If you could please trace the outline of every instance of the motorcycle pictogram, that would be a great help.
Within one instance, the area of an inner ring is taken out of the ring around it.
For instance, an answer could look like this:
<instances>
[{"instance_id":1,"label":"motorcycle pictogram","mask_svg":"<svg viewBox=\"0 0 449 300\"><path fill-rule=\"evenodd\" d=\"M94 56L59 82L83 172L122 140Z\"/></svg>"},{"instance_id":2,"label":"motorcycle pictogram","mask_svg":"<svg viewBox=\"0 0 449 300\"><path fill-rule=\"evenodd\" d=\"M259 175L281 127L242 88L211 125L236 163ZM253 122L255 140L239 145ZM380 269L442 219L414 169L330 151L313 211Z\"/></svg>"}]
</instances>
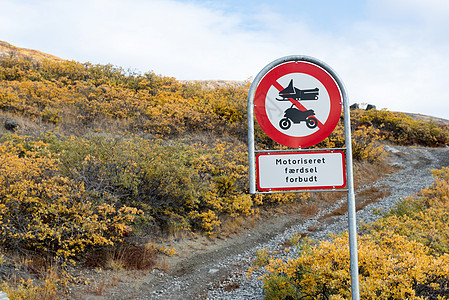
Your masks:
<instances>
[{"instance_id":1,"label":"motorcycle pictogram","mask_svg":"<svg viewBox=\"0 0 449 300\"><path fill-rule=\"evenodd\" d=\"M301 90L293 86L293 78L290 82L286 88L279 92L279 96L283 98L280 99L276 98L276 100L281 101L290 101L293 103L291 107L284 111L284 118L280 119L279 125L281 129L286 130L291 127L292 123L297 124L305 120L306 125L309 129L313 129L317 127L318 121L314 115L315 115L314 109L304 110L299 109L296 105L299 101L308 100L318 100L319 88Z\"/></svg>"}]
</instances>

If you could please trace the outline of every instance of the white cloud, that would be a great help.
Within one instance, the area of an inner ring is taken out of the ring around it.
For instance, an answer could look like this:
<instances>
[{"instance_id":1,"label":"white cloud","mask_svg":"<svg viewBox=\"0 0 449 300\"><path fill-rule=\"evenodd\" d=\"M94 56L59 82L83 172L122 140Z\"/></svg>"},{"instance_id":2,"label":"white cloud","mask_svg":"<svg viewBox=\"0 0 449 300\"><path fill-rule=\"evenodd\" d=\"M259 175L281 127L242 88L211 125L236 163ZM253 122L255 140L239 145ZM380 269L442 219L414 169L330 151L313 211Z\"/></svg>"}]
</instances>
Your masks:
<instances>
[{"instance_id":1,"label":"white cloud","mask_svg":"<svg viewBox=\"0 0 449 300\"><path fill-rule=\"evenodd\" d=\"M84 43L83 52L88 53L94 58L102 57L102 51L106 55L100 62L138 67L142 71L152 70L180 78L217 79L221 77L228 79L241 75L232 70L233 65L230 61L238 62L239 58L251 55L250 51L256 47L259 42L253 34L240 30L238 17L231 15L225 15L219 11L213 11L193 4L171 1L131 2L134 6L122 1L110 1L103 3L91 0L86 2L86 6L91 10L83 13L83 25L78 25L78 30ZM103 12L98 12L103 8Z\"/></svg>"},{"instance_id":2,"label":"white cloud","mask_svg":"<svg viewBox=\"0 0 449 300\"><path fill-rule=\"evenodd\" d=\"M233 76L229 60L236 59L243 54L248 53L246 44L257 43L251 34L239 29L240 20L236 17L224 14L191 4L172 1L123 1L85 0L74 2L51 0L53 1L43 1L38 5L32 3L15 5L8 1L3 1L15 12L6 17L4 23L9 23L10 32L16 34L8 36L6 26L0 31L10 42L19 41L21 46L37 48L70 59L85 60L102 63L110 63L147 71L152 68L157 72L179 77L192 78L198 73L200 77L215 76L222 70L226 76ZM20 20L15 19L18 15L22 16Z\"/></svg>"},{"instance_id":3,"label":"white cloud","mask_svg":"<svg viewBox=\"0 0 449 300\"><path fill-rule=\"evenodd\" d=\"M419 18L421 21L426 20L433 22L443 18L446 23L449 12L449 2L442 0L370 0L370 4L376 14L391 17L394 19L401 18Z\"/></svg>"},{"instance_id":4,"label":"white cloud","mask_svg":"<svg viewBox=\"0 0 449 300\"><path fill-rule=\"evenodd\" d=\"M356 95L377 103L392 110L399 110L411 112L419 112L449 118L449 105L445 90L448 83L445 70L449 69L449 61L447 54L449 43L445 38L446 34L441 32L442 21L448 29L449 11L446 4L440 7L432 6L443 1L408 1L396 0L394 1L380 1L376 2L390 18L394 15L399 16L395 21L389 22L377 11L371 19L362 24L360 32L354 45L358 52L360 61L358 65L363 66L365 73L366 80L361 79L361 72L356 76L350 77ZM365 40L365 44L360 44L356 42ZM445 14L446 20L440 17ZM396 21L403 18L402 22ZM363 37L364 33L369 35Z\"/></svg>"}]
</instances>

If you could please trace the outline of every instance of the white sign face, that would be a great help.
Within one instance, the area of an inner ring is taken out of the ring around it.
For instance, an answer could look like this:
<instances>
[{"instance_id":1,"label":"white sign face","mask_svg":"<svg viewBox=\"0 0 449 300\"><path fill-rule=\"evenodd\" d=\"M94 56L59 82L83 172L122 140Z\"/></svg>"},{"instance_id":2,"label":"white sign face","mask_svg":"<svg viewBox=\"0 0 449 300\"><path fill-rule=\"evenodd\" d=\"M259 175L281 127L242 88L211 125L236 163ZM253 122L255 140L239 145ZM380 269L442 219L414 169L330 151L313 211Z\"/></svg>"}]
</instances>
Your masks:
<instances>
[{"instance_id":1,"label":"white sign face","mask_svg":"<svg viewBox=\"0 0 449 300\"><path fill-rule=\"evenodd\" d=\"M273 84L268 91L265 103L266 112L269 120L277 130L293 137L306 137L317 132L320 128L326 122L330 112L330 98L324 85L314 77L307 74L299 73L293 73L280 77L277 81L280 87L287 87L291 81L293 88L299 89L300 91L317 89L317 94L316 99L302 101L302 105L304 106L303 110L314 110L314 116L312 116L318 120L317 126L311 128L307 126L306 119L299 123L292 122L288 129L281 127L280 120L283 119L286 112L292 105L292 101L279 101L279 91Z\"/></svg>"},{"instance_id":2,"label":"white sign face","mask_svg":"<svg viewBox=\"0 0 449 300\"><path fill-rule=\"evenodd\" d=\"M346 184L344 152L340 151L317 151L315 152L283 153L262 153L258 154L256 159L257 181L257 186L260 191L306 190L311 189L330 189L343 188Z\"/></svg>"}]
</instances>

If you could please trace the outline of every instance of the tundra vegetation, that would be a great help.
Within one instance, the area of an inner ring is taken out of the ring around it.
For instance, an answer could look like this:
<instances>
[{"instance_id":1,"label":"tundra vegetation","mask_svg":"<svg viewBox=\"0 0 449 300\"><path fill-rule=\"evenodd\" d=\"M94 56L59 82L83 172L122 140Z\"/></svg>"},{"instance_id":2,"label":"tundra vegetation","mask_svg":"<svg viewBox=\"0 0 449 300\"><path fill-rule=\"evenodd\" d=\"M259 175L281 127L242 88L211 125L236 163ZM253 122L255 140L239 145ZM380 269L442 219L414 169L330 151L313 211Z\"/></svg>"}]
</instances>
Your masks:
<instances>
[{"instance_id":1,"label":"tundra vegetation","mask_svg":"<svg viewBox=\"0 0 449 300\"><path fill-rule=\"evenodd\" d=\"M432 171L436 182L430 187L423 189L419 195L409 197L398 202L395 208L374 223L365 225L358 240L360 298L368 299L448 299L449 293L449 231L448 227L449 191L449 168L444 168ZM300 243L296 240L298 247L297 257L288 261L270 258L270 254L265 253L263 265L256 259L255 267L264 267L269 271L263 279L267 299L351 299L349 250L347 233L331 237L329 241L316 241L305 239Z\"/></svg>"},{"instance_id":2,"label":"tundra vegetation","mask_svg":"<svg viewBox=\"0 0 449 300\"><path fill-rule=\"evenodd\" d=\"M284 207L301 207L303 211L316 212L319 194L249 195L247 190L246 101L249 84L208 87L200 83L182 83L173 78L157 75L152 72L141 74L109 65L96 65L71 61L35 60L11 57L0 60L0 116L3 121L13 119L19 126L12 132L2 129L0 145L0 240L4 260L14 254L17 261L28 257L25 268L32 269L40 285L33 284L33 279L2 283L2 287L12 298L56 298L73 279L66 273L67 267L91 265L103 268L112 267L104 253L118 253L127 248L127 260L121 255L120 268L151 268L156 255L173 255L173 250L158 245L158 239L169 236L177 238L185 234L203 234L212 238L228 235L253 222L258 217L275 212ZM433 219L423 214L428 210L438 214L435 204L448 206L436 186L426 191L426 198L404 201L398 208L399 215L393 214L373 225L361 239L361 246L370 249L362 274L366 280L363 286L368 295L381 294L389 285L392 295L415 295L419 289L436 291L447 282L447 270L436 267L439 263L447 264L447 231L422 228L416 234L404 235L405 228L417 228L418 218ZM448 128L431 122L417 121L403 114L380 110L352 110L351 117L356 180L362 184L371 168L385 169L383 143L437 147L447 145L449 138ZM334 241L308 247L297 260L286 263L266 261L273 274L265 279L268 295L274 299L290 295L294 298L346 297L348 280L343 266L346 262L343 237L335 237ZM332 134L316 147L344 147L343 125L341 121ZM259 149L283 149L256 126L255 138ZM394 264L399 277L385 272L374 270L376 265ZM447 170L442 170L437 176L441 186L447 186ZM419 256L421 260L412 262L408 259ZM430 238L426 230L434 233Z\"/></svg>"}]
</instances>

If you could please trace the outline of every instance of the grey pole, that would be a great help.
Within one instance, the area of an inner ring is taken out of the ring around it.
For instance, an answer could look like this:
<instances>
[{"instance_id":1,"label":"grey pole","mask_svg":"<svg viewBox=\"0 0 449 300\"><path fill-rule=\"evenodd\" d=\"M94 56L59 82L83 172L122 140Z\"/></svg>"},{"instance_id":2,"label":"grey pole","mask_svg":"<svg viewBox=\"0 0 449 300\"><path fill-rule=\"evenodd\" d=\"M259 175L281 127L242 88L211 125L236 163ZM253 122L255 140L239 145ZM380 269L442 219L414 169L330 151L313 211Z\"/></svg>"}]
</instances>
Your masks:
<instances>
[{"instance_id":1,"label":"grey pole","mask_svg":"<svg viewBox=\"0 0 449 300\"><path fill-rule=\"evenodd\" d=\"M254 80L251 86L248 94L247 107L248 136L248 148L249 170L249 190L250 194L255 194L256 192L255 164L255 153L254 130L254 105L253 107L254 100L254 96L257 85L256 80Z\"/></svg>"},{"instance_id":2,"label":"grey pole","mask_svg":"<svg viewBox=\"0 0 449 300\"><path fill-rule=\"evenodd\" d=\"M346 157L346 165L347 185L348 223L350 254L351 284L352 300L360 300L359 285L358 258L357 247L357 234L356 217L355 198L353 178L353 164L352 151L351 128L350 118L349 103L345 89L343 84L337 76L336 79L341 90L343 100L344 118L345 135Z\"/></svg>"}]
</instances>

